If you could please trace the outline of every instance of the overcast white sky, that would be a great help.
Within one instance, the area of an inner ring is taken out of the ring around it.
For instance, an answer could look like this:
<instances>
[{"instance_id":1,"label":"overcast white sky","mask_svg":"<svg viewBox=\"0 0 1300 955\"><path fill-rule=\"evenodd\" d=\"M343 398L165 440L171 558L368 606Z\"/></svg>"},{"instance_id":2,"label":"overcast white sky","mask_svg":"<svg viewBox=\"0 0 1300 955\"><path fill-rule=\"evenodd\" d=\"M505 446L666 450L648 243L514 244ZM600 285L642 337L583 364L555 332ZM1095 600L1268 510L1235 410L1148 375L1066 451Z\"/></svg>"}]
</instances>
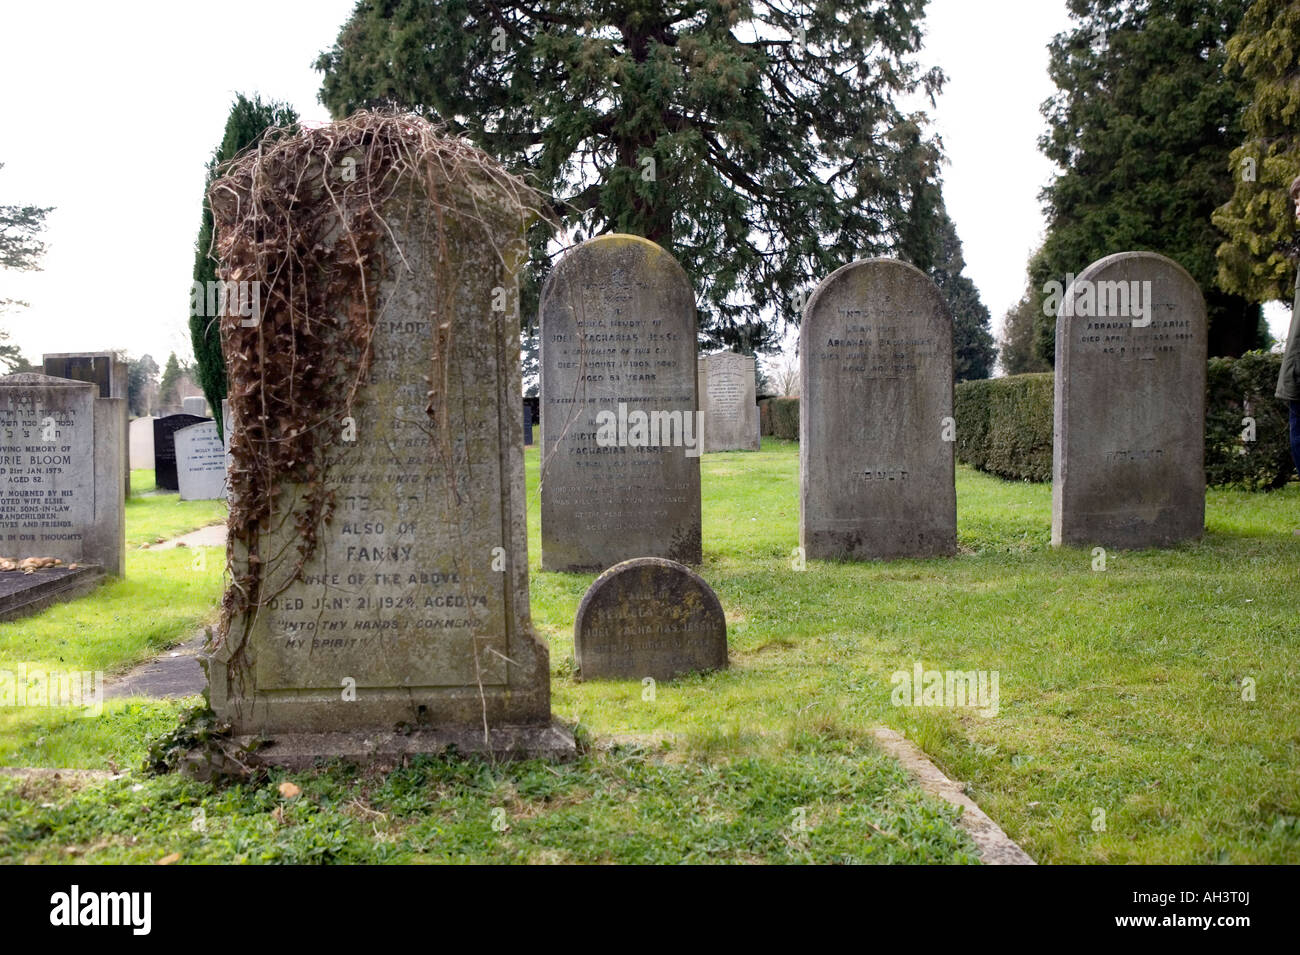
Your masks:
<instances>
[{"instance_id":1,"label":"overcast white sky","mask_svg":"<svg viewBox=\"0 0 1300 955\"><path fill-rule=\"evenodd\" d=\"M134 357L150 352L161 366L170 350L190 358L187 318L189 282L205 167L236 91L289 101L308 122L329 118L316 99L320 78L310 65L332 43L354 4L346 0L222 0L222 29L211 26L215 7L186 0L66 0L60 3L5 3L0 10L0 86L5 92L5 115L0 130L0 202L51 205L43 272L0 272L0 296L29 301L31 307L6 316L5 325L30 360L48 352L124 349ZM1048 40L1068 24L1064 0L931 0L922 62L941 66L950 78L934 117L950 162L944 173L946 202L965 246L967 269L998 324L1023 291L1026 256L1040 241L1043 223L1036 195L1053 170L1035 147L1043 125L1037 106L1054 91L1046 73ZM1285 312L1273 314L1274 335L1284 332Z\"/></svg>"}]
</instances>

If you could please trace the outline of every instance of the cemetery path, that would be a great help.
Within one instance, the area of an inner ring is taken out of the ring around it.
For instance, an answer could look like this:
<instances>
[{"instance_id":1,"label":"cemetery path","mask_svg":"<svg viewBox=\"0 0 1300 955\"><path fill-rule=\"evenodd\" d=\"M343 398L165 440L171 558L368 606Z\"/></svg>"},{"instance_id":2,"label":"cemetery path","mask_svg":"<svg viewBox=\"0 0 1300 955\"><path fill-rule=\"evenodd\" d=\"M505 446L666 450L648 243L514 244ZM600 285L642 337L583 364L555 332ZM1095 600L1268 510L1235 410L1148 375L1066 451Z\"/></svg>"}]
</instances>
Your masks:
<instances>
[{"instance_id":1,"label":"cemetery path","mask_svg":"<svg viewBox=\"0 0 1300 955\"><path fill-rule=\"evenodd\" d=\"M123 675L106 681L104 694L106 699L137 696L158 699L190 696L200 694L206 686L206 678L197 659L205 639L205 630L201 627L187 640L136 666ZM226 540L226 524L220 523L207 526L172 539L148 546L144 549L159 550L181 547L224 547Z\"/></svg>"},{"instance_id":2,"label":"cemetery path","mask_svg":"<svg viewBox=\"0 0 1300 955\"><path fill-rule=\"evenodd\" d=\"M224 547L226 543L226 537L227 531L225 522L211 525L172 539L146 546L142 549L157 550L169 549L177 547Z\"/></svg>"},{"instance_id":3,"label":"cemetery path","mask_svg":"<svg viewBox=\"0 0 1300 955\"><path fill-rule=\"evenodd\" d=\"M135 667L124 675L105 681L104 698L144 697L156 699L197 695L206 687L206 679L197 659L205 638L205 631L201 628L186 641Z\"/></svg>"}]
</instances>

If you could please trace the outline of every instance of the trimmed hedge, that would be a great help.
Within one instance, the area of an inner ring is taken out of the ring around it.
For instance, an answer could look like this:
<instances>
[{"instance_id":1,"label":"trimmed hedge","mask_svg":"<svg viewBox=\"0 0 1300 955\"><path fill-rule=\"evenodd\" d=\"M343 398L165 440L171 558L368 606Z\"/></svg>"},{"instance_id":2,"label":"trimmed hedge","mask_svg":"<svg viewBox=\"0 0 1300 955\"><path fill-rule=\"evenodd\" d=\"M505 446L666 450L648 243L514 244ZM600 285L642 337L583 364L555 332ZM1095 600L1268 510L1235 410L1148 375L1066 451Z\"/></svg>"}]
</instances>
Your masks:
<instances>
[{"instance_id":1,"label":"trimmed hedge","mask_svg":"<svg viewBox=\"0 0 1300 955\"><path fill-rule=\"evenodd\" d=\"M1288 411L1285 401L1273 397L1281 366L1281 354L1252 351L1236 359L1210 358L1207 373L1207 408L1205 438L1205 464L1207 484L1228 485L1254 490L1279 488L1290 479L1294 466L1290 457ZM1245 417L1254 417L1256 438L1252 441L1244 441Z\"/></svg>"},{"instance_id":2,"label":"trimmed hedge","mask_svg":"<svg viewBox=\"0 0 1300 955\"><path fill-rule=\"evenodd\" d=\"M1208 364L1205 445L1205 465L1207 484L1258 490L1283 486L1292 475L1286 403L1272 397L1282 361L1280 354L1255 351L1236 359L1214 357ZM1050 482L1052 475L1054 377L1051 372L963 382L956 386L954 409L957 433L956 456L963 463L1003 478ZM1245 442L1243 417L1255 418L1255 441Z\"/></svg>"},{"instance_id":3,"label":"trimmed hedge","mask_svg":"<svg viewBox=\"0 0 1300 955\"><path fill-rule=\"evenodd\" d=\"M770 435L787 440L799 441L799 398L768 398L759 402L760 416L760 430L763 435Z\"/></svg>"},{"instance_id":4,"label":"trimmed hedge","mask_svg":"<svg viewBox=\"0 0 1300 955\"><path fill-rule=\"evenodd\" d=\"M954 414L956 425L956 456L959 461L980 470L1008 479L1050 482L1052 473L1054 377L1051 372L960 382L955 389Z\"/></svg>"}]
</instances>

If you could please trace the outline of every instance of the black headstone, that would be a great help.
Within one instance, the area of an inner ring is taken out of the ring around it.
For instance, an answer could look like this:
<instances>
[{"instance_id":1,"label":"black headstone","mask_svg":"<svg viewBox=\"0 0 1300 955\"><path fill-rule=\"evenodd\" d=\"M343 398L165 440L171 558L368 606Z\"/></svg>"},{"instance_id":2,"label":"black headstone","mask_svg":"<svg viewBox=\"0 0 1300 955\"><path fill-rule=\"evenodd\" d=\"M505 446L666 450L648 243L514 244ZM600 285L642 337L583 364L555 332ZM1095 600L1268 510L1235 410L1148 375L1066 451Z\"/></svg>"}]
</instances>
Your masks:
<instances>
[{"instance_id":1,"label":"black headstone","mask_svg":"<svg viewBox=\"0 0 1300 955\"><path fill-rule=\"evenodd\" d=\"M211 420L206 417L181 413L158 418L153 422L154 436L155 479L156 486L160 489L179 491L174 433L180 429L195 424Z\"/></svg>"},{"instance_id":2,"label":"black headstone","mask_svg":"<svg viewBox=\"0 0 1300 955\"><path fill-rule=\"evenodd\" d=\"M524 413L524 445L533 445L533 411L532 407L529 403L525 402L523 407Z\"/></svg>"}]
</instances>

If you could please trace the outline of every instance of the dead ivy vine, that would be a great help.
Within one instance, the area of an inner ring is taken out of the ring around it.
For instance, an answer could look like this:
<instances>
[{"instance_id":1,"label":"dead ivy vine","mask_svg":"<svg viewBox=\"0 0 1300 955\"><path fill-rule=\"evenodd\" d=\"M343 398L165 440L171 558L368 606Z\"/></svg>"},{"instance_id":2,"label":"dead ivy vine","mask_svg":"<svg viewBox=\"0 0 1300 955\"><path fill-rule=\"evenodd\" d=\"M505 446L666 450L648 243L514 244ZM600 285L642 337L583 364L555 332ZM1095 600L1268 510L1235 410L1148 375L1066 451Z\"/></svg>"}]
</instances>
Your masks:
<instances>
[{"instance_id":1,"label":"dead ivy vine","mask_svg":"<svg viewBox=\"0 0 1300 955\"><path fill-rule=\"evenodd\" d=\"M380 283L391 270L408 265L387 218L402 215L401 201L426 203L436 228L434 328L426 414L443 444L441 457L450 474L452 459L445 404L451 322L449 291L455 279L447 249L447 221L482 226L490 241L503 207L524 225L540 209L539 194L484 153L419 116L389 111L362 111L343 121L307 130L272 130L257 145L228 164L208 192L216 223L213 246L223 282L260 282L261 313L252 320L233 313L219 318L232 418L228 532L229 583L223 601L219 641L227 638L240 617L241 645L232 648L228 673L235 676L258 610L300 578L337 506L328 478L337 438L370 369ZM278 553L264 552L264 542L288 522L293 544ZM297 489L292 508L277 514L283 490Z\"/></svg>"}]
</instances>

